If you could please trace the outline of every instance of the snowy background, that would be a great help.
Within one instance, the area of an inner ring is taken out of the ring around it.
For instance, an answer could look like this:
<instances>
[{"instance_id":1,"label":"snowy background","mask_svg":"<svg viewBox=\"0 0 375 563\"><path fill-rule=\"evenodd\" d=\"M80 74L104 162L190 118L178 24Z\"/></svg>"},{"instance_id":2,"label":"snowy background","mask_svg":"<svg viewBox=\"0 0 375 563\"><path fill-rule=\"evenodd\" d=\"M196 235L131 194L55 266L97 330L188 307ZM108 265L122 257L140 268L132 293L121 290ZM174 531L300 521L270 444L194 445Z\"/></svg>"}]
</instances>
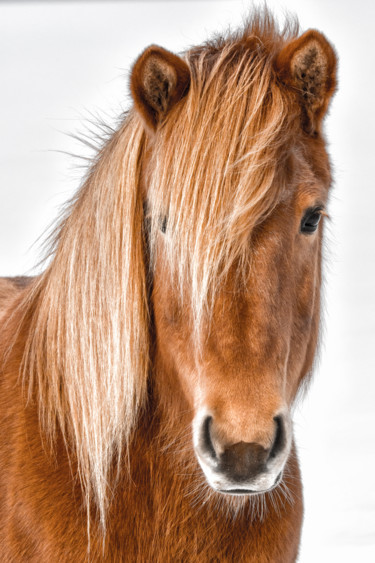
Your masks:
<instances>
[{"instance_id":1,"label":"snowy background","mask_svg":"<svg viewBox=\"0 0 375 563\"><path fill-rule=\"evenodd\" d=\"M325 301L326 305L324 342L313 385L307 398L297 410L295 420L305 491L305 514L300 563L375 562L375 301L374 296L375 258L374 215L375 189L373 177L375 120L373 107L374 89L373 58L375 51L375 2L361 0L286 0L279 2L269 0L268 4L282 20L285 9L298 15L303 30L313 26L323 31L335 46L340 57L339 88L325 126L335 171L335 183L329 211L332 218L328 229ZM135 58L148 44L156 43L177 52L206 38L208 34L238 24L250 8L249 1L234 1L0 2L1 87L0 92L0 276L30 273L39 256L39 243L31 246L56 217L60 206L77 188L82 173L75 160L64 153L87 154L87 150L66 134L83 132L85 119L98 114L110 124L129 104L128 71Z\"/></svg>"}]
</instances>

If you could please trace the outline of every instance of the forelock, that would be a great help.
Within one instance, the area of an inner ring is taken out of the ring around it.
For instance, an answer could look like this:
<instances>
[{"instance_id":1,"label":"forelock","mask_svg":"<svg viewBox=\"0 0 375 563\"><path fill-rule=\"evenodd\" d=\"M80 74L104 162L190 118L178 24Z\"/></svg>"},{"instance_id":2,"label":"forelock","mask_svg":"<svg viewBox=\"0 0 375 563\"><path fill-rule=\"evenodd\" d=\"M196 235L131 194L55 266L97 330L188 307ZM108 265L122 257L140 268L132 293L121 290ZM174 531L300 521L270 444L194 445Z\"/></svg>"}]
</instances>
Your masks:
<instances>
[{"instance_id":1,"label":"forelock","mask_svg":"<svg viewBox=\"0 0 375 563\"><path fill-rule=\"evenodd\" d=\"M280 87L273 66L274 57L283 42L293 32L287 31L279 32L272 20L254 19L245 26L241 33L217 38L186 53L192 77L189 93L158 132L150 165L149 210L151 218L151 252L155 262L161 236L163 240L164 254L183 300L189 299L197 327L205 314L210 312L216 294L229 270L236 264L245 273L250 251L249 241L253 227L266 217L281 198L285 187L283 165L290 146L295 119L290 99ZM165 234L161 235L161 224L165 227Z\"/></svg>"}]
</instances>

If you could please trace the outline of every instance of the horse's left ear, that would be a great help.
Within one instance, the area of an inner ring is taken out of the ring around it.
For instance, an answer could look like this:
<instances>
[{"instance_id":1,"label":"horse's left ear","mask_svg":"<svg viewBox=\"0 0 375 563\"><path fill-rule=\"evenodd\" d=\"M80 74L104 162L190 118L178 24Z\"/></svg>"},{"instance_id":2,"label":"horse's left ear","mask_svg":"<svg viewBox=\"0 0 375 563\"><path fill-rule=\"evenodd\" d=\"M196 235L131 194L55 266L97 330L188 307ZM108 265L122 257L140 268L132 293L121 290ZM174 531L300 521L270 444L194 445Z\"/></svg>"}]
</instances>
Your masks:
<instances>
[{"instance_id":1,"label":"horse's left ear","mask_svg":"<svg viewBox=\"0 0 375 563\"><path fill-rule=\"evenodd\" d=\"M150 129L154 130L170 110L188 91L190 83L190 71L185 61L176 55L160 47L154 45L147 48L139 57L133 66L130 86L136 109L137 109Z\"/></svg>"},{"instance_id":2,"label":"horse's left ear","mask_svg":"<svg viewBox=\"0 0 375 563\"><path fill-rule=\"evenodd\" d=\"M336 70L337 62L334 50L323 34L315 30L309 30L300 37L285 45L276 58L275 65L276 72L283 83L297 92L298 97L302 112L302 127L308 134L313 135L320 131L321 123L336 87Z\"/></svg>"}]
</instances>

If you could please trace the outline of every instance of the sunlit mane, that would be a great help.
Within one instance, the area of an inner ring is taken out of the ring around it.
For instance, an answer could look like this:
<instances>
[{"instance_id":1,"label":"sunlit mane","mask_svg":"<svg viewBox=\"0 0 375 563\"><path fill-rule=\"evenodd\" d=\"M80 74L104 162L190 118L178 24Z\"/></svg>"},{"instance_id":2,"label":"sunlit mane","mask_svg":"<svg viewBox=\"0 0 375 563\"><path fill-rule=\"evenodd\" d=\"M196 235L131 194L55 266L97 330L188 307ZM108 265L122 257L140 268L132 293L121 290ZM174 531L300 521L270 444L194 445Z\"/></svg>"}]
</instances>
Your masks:
<instances>
[{"instance_id":1,"label":"sunlit mane","mask_svg":"<svg viewBox=\"0 0 375 563\"><path fill-rule=\"evenodd\" d=\"M108 472L115 452L119 458L134 426L136 415L144 399L148 371L149 327L142 238L143 204L138 190L144 133L138 121L128 117L123 125L100 153L86 181L70 207L56 240L56 252L52 263L33 288L29 300L36 308L24 357L24 377L29 379L30 396L36 384L42 419L52 436L58 423L68 444L72 443L78 462L79 473L85 489L88 503L93 495L99 509L103 526L108 500Z\"/></svg>"},{"instance_id":2,"label":"sunlit mane","mask_svg":"<svg viewBox=\"0 0 375 563\"><path fill-rule=\"evenodd\" d=\"M87 501L93 498L99 510L103 526L108 505L110 468L129 442L140 408L145 401L149 361L149 331L148 290L144 264L145 255L143 184L146 179L148 192L149 240L153 262L162 236L169 263L182 289L188 285L192 308L198 327L227 271L236 263L245 268L249 261L249 238L253 228L276 204L283 189L283 176L278 170L278 183L274 182L277 163L281 162L290 142L292 113L287 99L278 85L272 63L280 44L297 32L293 28L280 33L268 16L248 23L241 34L219 39L188 52L185 57L193 75L189 93L156 134L150 160L144 128L139 117L132 112L126 116L123 124L99 153L86 180L65 216L55 242L55 254L49 266L33 286L27 297L29 308L33 313L23 364L23 374L30 393L39 402L42 421L53 438L56 426L61 428L66 442L76 458ZM161 233L161 221L166 223L166 234Z\"/></svg>"},{"instance_id":3,"label":"sunlit mane","mask_svg":"<svg viewBox=\"0 0 375 563\"><path fill-rule=\"evenodd\" d=\"M160 225L163 220L165 227L164 245L171 270L176 274L182 296L187 295L194 314L196 329L210 310L215 294L232 265L238 263L240 272L245 274L250 252L249 238L253 227L270 212L279 199L285 183L280 165L290 146L293 115L290 106L290 100L279 87L272 65L275 53L281 42L299 31L289 26L278 36L272 19L267 17L250 21L242 34L225 39L221 38L188 52L186 56L193 78L189 93L183 105L176 112L176 118L168 121L158 135L150 165L149 194L150 203L152 254L156 254L160 237Z\"/></svg>"}]
</instances>

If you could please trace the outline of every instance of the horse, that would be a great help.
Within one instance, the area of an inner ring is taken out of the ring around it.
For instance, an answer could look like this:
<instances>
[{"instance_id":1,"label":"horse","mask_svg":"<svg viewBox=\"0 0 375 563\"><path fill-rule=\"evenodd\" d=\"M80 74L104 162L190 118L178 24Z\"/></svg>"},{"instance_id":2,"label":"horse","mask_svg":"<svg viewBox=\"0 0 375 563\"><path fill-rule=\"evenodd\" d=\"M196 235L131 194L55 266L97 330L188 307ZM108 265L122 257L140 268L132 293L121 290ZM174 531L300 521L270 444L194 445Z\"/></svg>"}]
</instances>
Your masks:
<instances>
[{"instance_id":1,"label":"horse","mask_svg":"<svg viewBox=\"0 0 375 563\"><path fill-rule=\"evenodd\" d=\"M218 36L179 55L152 44L136 60L129 75L132 105L115 130L103 142L76 196L69 202L52 237L49 258L41 274L0 280L0 400L1 442L0 451L1 561L209 562L295 562L298 555L303 514L302 485L292 423L293 406L310 381L319 337L323 226L332 178L322 124L336 86L336 53L324 35L314 29L301 33L294 19L281 28L267 11L251 16L239 30Z\"/></svg>"}]
</instances>

